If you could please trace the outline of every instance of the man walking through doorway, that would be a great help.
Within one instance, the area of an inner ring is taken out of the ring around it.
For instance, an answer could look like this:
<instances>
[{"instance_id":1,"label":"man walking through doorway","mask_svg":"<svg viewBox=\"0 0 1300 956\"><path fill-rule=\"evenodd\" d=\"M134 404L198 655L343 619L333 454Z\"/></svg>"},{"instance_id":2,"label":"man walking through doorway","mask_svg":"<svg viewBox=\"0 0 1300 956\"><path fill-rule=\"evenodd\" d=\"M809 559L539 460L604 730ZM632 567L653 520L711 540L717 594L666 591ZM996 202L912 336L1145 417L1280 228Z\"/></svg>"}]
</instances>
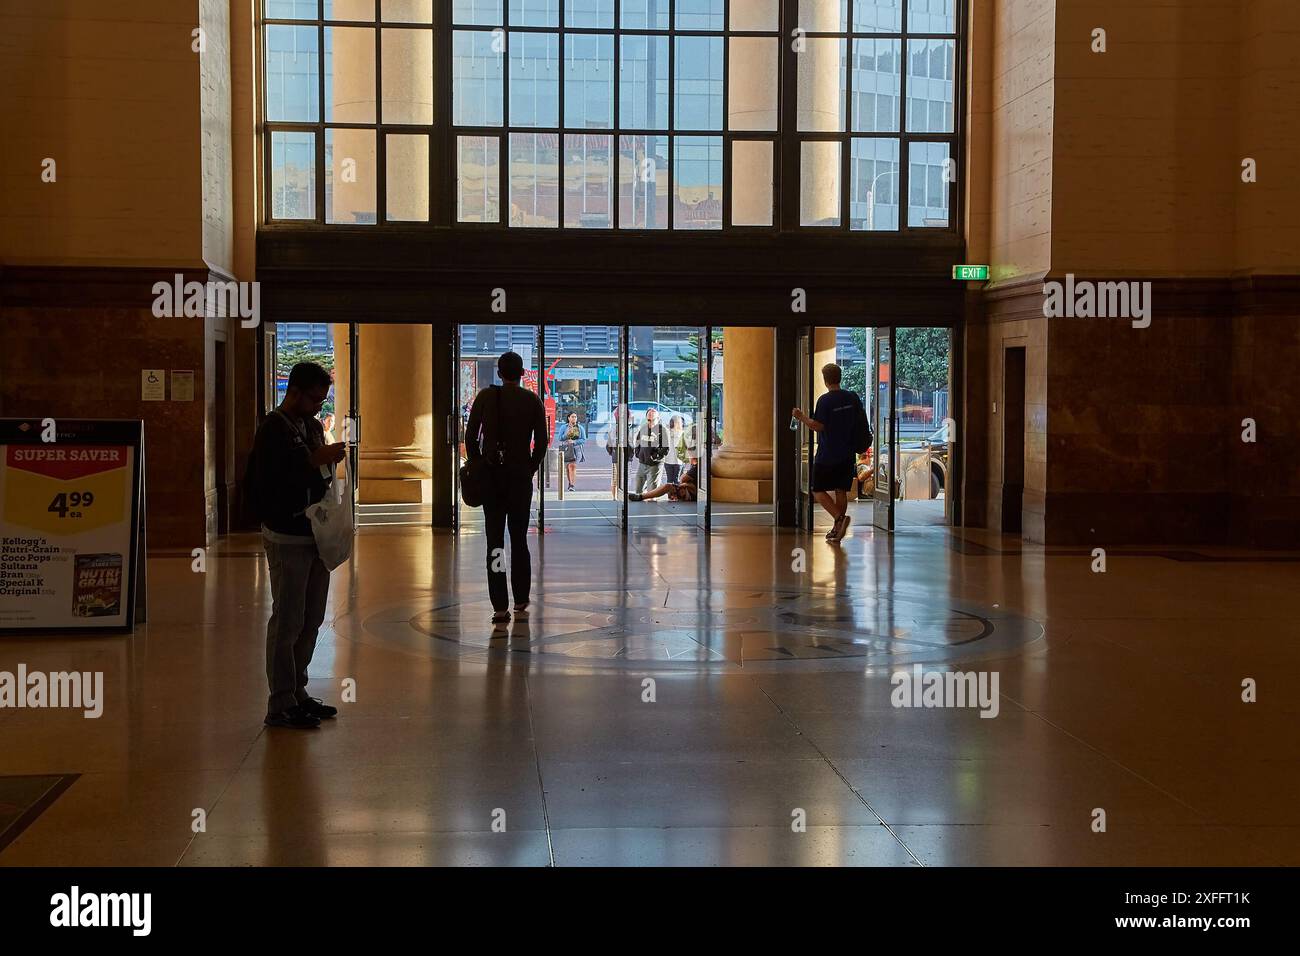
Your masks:
<instances>
[{"instance_id":1,"label":"man walking through doorway","mask_svg":"<svg viewBox=\"0 0 1300 956\"><path fill-rule=\"evenodd\" d=\"M840 541L846 534L851 518L847 513L849 491L855 477L855 463L859 444L871 445L870 429L866 422L866 413L857 394L840 388L842 370L835 364L827 364L821 372L828 391L818 399L813 415L809 417L801 408L794 408L792 415L818 435L811 486L815 499L833 519L832 527L825 537L829 541Z\"/></svg>"},{"instance_id":2,"label":"man walking through doorway","mask_svg":"<svg viewBox=\"0 0 1300 956\"><path fill-rule=\"evenodd\" d=\"M330 572L321 561L306 508L322 499L333 477L333 468L345 457L345 443L327 443L321 421L317 418L332 384L330 373L319 365L301 362L290 370L284 402L262 422L255 437L245 484L253 512L261 524L273 602L267 635L266 664L270 692L266 725L308 730L319 726L321 719L335 717L338 709L306 694L309 667L326 611Z\"/></svg>"},{"instance_id":3,"label":"man walking through doorway","mask_svg":"<svg viewBox=\"0 0 1300 956\"><path fill-rule=\"evenodd\" d=\"M668 453L669 433L662 423L657 421L656 409L649 408L641 425L637 430L633 440L635 455L638 465L634 487L635 492L643 493L658 486L660 467Z\"/></svg>"},{"instance_id":4,"label":"man walking through doorway","mask_svg":"<svg viewBox=\"0 0 1300 956\"><path fill-rule=\"evenodd\" d=\"M510 588L513 592L515 619L527 619L531 584L531 561L527 539L534 477L546 455L549 439L545 408L539 396L519 385L524 373L523 359L515 352L506 352L498 359L498 373L504 385L485 388L475 397L467 426L467 455L470 461L482 458L485 464L484 502L489 592L494 611L492 623L503 624L511 620L504 562L506 528L510 536Z\"/></svg>"}]
</instances>

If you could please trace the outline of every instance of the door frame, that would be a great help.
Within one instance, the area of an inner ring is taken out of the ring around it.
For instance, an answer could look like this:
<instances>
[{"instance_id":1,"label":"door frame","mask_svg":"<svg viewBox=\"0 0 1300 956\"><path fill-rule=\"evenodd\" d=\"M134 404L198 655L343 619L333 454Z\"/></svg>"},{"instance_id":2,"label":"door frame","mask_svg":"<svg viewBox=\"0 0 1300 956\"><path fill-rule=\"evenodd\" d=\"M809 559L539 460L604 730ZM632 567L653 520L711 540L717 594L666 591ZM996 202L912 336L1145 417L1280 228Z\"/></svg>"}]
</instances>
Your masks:
<instances>
[{"instance_id":1,"label":"door frame","mask_svg":"<svg viewBox=\"0 0 1300 956\"><path fill-rule=\"evenodd\" d=\"M899 463L897 433L897 378L895 366L897 348L896 325L873 327L872 334L871 378L874 440L873 458L875 471L875 479L872 500L872 524L878 529L890 532L895 531L896 503L894 494L895 474ZM880 381L881 368L882 342L887 350L888 384L884 389ZM888 414L881 416L885 406L882 392L888 395ZM887 468L882 470L883 453L887 449Z\"/></svg>"}]
</instances>

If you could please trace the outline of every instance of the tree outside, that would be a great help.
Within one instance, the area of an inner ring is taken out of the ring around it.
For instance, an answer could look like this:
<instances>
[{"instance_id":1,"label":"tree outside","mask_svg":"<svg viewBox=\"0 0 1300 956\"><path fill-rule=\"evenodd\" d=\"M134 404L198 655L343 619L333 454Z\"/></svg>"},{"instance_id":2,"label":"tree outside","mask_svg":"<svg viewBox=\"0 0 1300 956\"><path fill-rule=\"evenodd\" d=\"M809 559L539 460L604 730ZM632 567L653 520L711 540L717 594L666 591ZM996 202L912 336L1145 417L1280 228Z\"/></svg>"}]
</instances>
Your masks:
<instances>
[{"instance_id":1,"label":"tree outside","mask_svg":"<svg viewBox=\"0 0 1300 956\"><path fill-rule=\"evenodd\" d=\"M333 375L335 371L335 355L333 351L323 352L312 349L310 343L305 341L291 341L287 342L277 342L276 361L277 397L282 397L283 387L294 365L304 362L310 362L320 365ZM335 414L334 389L331 389L320 414Z\"/></svg>"}]
</instances>

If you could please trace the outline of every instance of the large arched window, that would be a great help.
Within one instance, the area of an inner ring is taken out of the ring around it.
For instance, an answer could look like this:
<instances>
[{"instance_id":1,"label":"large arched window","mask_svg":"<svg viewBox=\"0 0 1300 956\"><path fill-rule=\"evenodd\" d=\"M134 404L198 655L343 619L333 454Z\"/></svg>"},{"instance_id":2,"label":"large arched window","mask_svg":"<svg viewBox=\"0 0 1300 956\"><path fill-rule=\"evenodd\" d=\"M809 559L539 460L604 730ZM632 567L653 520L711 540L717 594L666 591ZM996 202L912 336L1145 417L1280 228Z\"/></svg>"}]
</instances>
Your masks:
<instances>
[{"instance_id":1,"label":"large arched window","mask_svg":"<svg viewBox=\"0 0 1300 956\"><path fill-rule=\"evenodd\" d=\"M673 231L839 231L882 234L951 230L956 199L962 57L960 0L264 0L263 78L269 220L349 224L424 223L466 229Z\"/></svg>"}]
</instances>

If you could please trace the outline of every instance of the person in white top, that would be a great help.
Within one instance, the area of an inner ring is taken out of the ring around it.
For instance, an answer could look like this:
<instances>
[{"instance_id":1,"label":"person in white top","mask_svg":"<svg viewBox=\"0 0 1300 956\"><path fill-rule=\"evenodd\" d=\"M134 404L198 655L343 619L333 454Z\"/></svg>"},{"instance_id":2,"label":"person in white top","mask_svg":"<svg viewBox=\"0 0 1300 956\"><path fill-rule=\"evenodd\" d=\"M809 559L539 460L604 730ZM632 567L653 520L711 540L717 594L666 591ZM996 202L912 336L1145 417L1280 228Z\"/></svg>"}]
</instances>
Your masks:
<instances>
[{"instance_id":1,"label":"person in white top","mask_svg":"<svg viewBox=\"0 0 1300 956\"><path fill-rule=\"evenodd\" d=\"M677 484L682 463L679 456L678 445L682 438L684 429L681 417L675 415L670 418L669 429L668 453L664 461L668 484Z\"/></svg>"}]
</instances>

